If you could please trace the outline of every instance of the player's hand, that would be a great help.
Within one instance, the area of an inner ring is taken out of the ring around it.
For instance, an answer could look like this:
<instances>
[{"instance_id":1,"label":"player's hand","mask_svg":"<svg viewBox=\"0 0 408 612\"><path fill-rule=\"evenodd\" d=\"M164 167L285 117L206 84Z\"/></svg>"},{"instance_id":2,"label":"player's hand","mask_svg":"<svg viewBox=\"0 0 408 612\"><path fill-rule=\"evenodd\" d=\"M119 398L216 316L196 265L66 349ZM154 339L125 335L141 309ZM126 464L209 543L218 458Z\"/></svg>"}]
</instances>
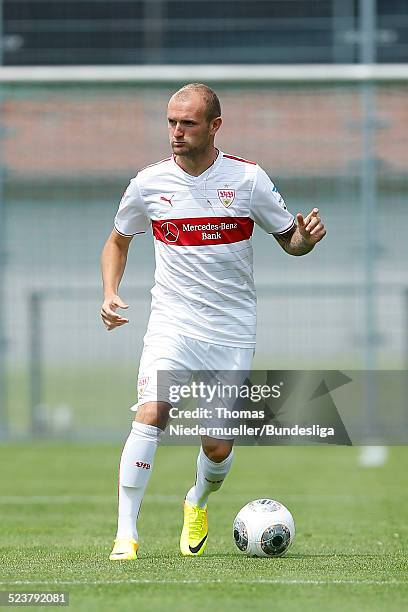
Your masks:
<instances>
[{"instance_id":1,"label":"player's hand","mask_svg":"<svg viewBox=\"0 0 408 612\"><path fill-rule=\"evenodd\" d=\"M115 311L119 308L123 309L127 309L129 306L125 303L122 300L118 295L114 295L109 297L105 298L101 310L101 316L104 324L108 331L110 331L117 327L121 326L130 321Z\"/></svg>"},{"instance_id":2,"label":"player's hand","mask_svg":"<svg viewBox=\"0 0 408 612\"><path fill-rule=\"evenodd\" d=\"M296 216L298 230L306 243L313 245L320 241L326 234L326 230L319 216L318 217L319 209L315 207L305 218L300 212Z\"/></svg>"}]
</instances>

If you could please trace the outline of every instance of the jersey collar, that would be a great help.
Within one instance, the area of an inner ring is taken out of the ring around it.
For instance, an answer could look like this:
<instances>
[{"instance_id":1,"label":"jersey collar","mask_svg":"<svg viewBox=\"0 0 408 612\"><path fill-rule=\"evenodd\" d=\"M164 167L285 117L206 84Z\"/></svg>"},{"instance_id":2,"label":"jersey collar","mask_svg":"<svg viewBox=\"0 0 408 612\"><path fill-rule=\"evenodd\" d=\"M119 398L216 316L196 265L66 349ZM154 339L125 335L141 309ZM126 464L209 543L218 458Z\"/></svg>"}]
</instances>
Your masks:
<instances>
[{"instance_id":1,"label":"jersey collar","mask_svg":"<svg viewBox=\"0 0 408 612\"><path fill-rule=\"evenodd\" d=\"M172 159L174 165L177 169L181 175L192 182L201 181L204 177L204 179L217 168L220 164L222 160L224 154L220 149L216 149L218 150L218 156L214 161L204 172L197 176L194 176L186 172L175 160L175 155L173 154L171 159Z\"/></svg>"}]
</instances>

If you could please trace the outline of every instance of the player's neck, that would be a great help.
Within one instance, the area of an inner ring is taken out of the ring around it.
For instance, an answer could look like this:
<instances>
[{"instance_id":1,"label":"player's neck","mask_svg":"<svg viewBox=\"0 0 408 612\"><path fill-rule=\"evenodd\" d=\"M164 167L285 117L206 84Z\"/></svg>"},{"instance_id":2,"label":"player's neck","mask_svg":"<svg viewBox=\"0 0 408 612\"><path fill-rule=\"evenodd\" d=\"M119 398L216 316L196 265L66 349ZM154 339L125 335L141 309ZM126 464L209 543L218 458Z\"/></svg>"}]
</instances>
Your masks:
<instances>
[{"instance_id":1,"label":"player's neck","mask_svg":"<svg viewBox=\"0 0 408 612\"><path fill-rule=\"evenodd\" d=\"M214 163L218 156L219 150L212 146L212 149L204 155L193 159L182 156L174 156L175 161L184 171L193 176L199 176L209 168Z\"/></svg>"}]
</instances>

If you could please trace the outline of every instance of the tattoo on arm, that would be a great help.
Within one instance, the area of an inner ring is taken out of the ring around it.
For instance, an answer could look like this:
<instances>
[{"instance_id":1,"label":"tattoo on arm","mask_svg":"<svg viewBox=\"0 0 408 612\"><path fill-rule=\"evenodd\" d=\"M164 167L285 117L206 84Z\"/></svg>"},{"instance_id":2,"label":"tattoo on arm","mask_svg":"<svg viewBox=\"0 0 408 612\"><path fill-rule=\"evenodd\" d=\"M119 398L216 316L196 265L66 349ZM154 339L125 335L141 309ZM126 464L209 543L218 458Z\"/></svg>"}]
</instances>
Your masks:
<instances>
[{"instance_id":1,"label":"tattoo on arm","mask_svg":"<svg viewBox=\"0 0 408 612\"><path fill-rule=\"evenodd\" d=\"M314 245L306 242L300 233L297 226L295 224L289 231L282 234L273 234L274 237L280 245L288 254L296 256L300 256L305 254L309 252L313 249Z\"/></svg>"}]
</instances>

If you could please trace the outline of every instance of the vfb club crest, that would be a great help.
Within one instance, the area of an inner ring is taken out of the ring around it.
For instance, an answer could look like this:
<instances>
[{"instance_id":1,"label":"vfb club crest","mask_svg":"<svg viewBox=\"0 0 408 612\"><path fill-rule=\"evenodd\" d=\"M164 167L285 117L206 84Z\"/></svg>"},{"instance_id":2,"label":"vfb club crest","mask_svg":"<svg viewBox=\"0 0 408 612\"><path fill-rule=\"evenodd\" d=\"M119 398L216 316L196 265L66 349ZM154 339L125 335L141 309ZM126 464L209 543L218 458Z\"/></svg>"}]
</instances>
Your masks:
<instances>
[{"instance_id":1,"label":"vfb club crest","mask_svg":"<svg viewBox=\"0 0 408 612\"><path fill-rule=\"evenodd\" d=\"M235 197L235 190L233 189L228 188L224 188L222 189L218 189L217 191L219 199L221 202L225 207L229 207L234 201Z\"/></svg>"},{"instance_id":2,"label":"vfb club crest","mask_svg":"<svg viewBox=\"0 0 408 612\"><path fill-rule=\"evenodd\" d=\"M149 377L147 376L143 376L138 379L138 399L141 399L143 396L147 386L149 382Z\"/></svg>"}]
</instances>

